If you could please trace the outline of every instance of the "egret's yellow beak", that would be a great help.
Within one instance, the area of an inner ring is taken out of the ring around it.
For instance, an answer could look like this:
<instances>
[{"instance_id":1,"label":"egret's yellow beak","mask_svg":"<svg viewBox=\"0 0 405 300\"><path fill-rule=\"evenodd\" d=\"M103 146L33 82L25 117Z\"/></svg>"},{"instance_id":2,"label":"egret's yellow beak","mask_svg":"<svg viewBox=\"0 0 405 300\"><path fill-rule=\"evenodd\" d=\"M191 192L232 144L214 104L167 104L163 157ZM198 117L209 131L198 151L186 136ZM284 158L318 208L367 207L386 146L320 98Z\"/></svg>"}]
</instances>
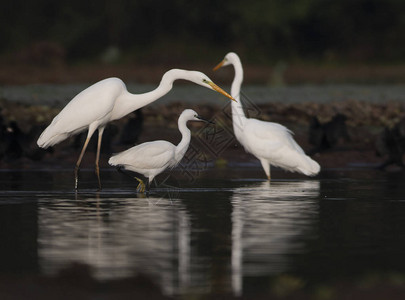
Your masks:
<instances>
[{"instance_id":1,"label":"egret's yellow beak","mask_svg":"<svg viewBox=\"0 0 405 300\"><path fill-rule=\"evenodd\" d=\"M221 88L212 82L208 82L208 83L211 87L214 90L222 94L232 100L236 102L238 102L235 99Z\"/></svg>"},{"instance_id":2,"label":"egret's yellow beak","mask_svg":"<svg viewBox=\"0 0 405 300\"><path fill-rule=\"evenodd\" d=\"M225 61L226 60L223 60L213 68L213 71L215 71L222 67Z\"/></svg>"}]
</instances>

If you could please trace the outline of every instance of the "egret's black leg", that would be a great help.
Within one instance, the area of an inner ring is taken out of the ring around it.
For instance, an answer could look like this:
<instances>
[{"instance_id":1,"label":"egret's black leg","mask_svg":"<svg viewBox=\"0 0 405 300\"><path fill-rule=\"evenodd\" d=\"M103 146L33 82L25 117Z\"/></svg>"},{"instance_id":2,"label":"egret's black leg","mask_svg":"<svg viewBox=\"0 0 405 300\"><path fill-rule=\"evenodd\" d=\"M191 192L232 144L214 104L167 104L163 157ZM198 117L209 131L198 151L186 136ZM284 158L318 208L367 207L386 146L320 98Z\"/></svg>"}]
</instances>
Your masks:
<instances>
[{"instance_id":1,"label":"egret's black leg","mask_svg":"<svg viewBox=\"0 0 405 300\"><path fill-rule=\"evenodd\" d=\"M137 187L137 191L141 192L141 193L145 192L145 185L142 179L138 178L139 177L135 177L129 172L125 171L125 169L121 166L117 166L117 171L127 176L133 178L131 179L136 179L139 183Z\"/></svg>"},{"instance_id":2,"label":"egret's black leg","mask_svg":"<svg viewBox=\"0 0 405 300\"><path fill-rule=\"evenodd\" d=\"M149 194L150 188L150 186L151 184L149 180L147 182L146 189L146 193Z\"/></svg>"}]
</instances>

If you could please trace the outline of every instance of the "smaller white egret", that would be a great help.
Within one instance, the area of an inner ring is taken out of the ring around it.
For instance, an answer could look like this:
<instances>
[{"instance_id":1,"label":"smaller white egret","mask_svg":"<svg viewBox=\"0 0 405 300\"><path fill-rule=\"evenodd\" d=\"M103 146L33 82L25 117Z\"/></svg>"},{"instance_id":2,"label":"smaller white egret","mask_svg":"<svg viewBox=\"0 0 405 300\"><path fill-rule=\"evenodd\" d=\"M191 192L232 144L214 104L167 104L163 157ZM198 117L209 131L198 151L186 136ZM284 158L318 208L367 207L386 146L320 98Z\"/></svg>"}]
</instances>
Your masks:
<instances>
[{"instance_id":1,"label":"smaller white egret","mask_svg":"<svg viewBox=\"0 0 405 300\"><path fill-rule=\"evenodd\" d=\"M178 120L178 127L183 137L177 146L167 141L161 140L143 143L117 154L112 156L108 162L110 165L141 174L147 178L148 178L147 189L148 190L153 178L168 168L173 168L180 162L188 149L191 137L191 133L186 124L189 121L202 121L213 124L213 122L206 120L201 117L192 109L186 109L181 114ZM145 184L139 177L133 177L140 182L139 183L137 189L141 192L145 192Z\"/></svg>"},{"instance_id":2,"label":"smaller white egret","mask_svg":"<svg viewBox=\"0 0 405 300\"><path fill-rule=\"evenodd\" d=\"M238 141L242 144L246 151L257 157L260 161L269 181L270 179L270 165L277 166L292 172L298 172L309 176L313 176L320 172L320 167L318 163L305 154L301 147L296 143L292 136L292 132L285 127L277 123L272 122L268 122L246 117L240 99L240 90L243 79L243 69L240 59L236 53L230 52L225 57L214 69L214 71L223 66L233 65L235 70L235 76L231 88L231 94L237 101L232 104L232 116L234 133Z\"/></svg>"}]
</instances>

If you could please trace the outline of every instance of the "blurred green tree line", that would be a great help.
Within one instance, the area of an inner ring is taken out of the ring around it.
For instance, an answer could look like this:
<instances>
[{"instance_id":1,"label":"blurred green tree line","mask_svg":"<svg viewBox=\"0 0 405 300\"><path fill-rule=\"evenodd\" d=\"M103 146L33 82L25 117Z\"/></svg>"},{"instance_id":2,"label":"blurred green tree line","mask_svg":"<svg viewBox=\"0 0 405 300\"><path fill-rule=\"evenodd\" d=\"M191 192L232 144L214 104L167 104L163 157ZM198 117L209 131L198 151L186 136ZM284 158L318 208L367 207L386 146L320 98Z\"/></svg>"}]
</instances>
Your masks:
<instances>
[{"instance_id":1,"label":"blurred green tree line","mask_svg":"<svg viewBox=\"0 0 405 300\"><path fill-rule=\"evenodd\" d=\"M114 46L127 60L138 56L152 61L170 59L175 53L187 55L191 60L193 56L212 60L211 56L223 55L224 51L234 50L243 53L246 58L253 62L268 62L283 59L321 60L378 61L396 61L404 59L405 47L405 0L274 0L264 1L220 0L191 1L183 0L163 1L159 0L141 1L133 0L95 1L73 0L41 0L31 1L14 0L3 2L0 14L0 55L9 55L28 48L38 42L50 43L60 50L65 60L76 61L98 57L108 49Z\"/></svg>"}]
</instances>

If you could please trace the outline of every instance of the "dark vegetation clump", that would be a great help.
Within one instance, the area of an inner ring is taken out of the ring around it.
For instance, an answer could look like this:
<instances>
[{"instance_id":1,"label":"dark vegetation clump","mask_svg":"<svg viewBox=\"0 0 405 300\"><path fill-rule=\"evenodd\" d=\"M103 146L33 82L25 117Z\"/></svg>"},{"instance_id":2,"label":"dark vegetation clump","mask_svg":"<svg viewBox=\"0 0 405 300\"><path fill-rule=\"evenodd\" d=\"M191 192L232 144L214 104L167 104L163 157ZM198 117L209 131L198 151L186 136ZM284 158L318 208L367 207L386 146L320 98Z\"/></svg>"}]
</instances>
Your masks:
<instances>
[{"instance_id":1,"label":"dark vegetation clump","mask_svg":"<svg viewBox=\"0 0 405 300\"><path fill-rule=\"evenodd\" d=\"M405 168L403 157L405 153L405 116L397 123L391 128L385 127L382 133L377 137L376 142L376 152L378 156L386 157L386 161L379 167L383 169L392 164Z\"/></svg>"}]
</instances>

